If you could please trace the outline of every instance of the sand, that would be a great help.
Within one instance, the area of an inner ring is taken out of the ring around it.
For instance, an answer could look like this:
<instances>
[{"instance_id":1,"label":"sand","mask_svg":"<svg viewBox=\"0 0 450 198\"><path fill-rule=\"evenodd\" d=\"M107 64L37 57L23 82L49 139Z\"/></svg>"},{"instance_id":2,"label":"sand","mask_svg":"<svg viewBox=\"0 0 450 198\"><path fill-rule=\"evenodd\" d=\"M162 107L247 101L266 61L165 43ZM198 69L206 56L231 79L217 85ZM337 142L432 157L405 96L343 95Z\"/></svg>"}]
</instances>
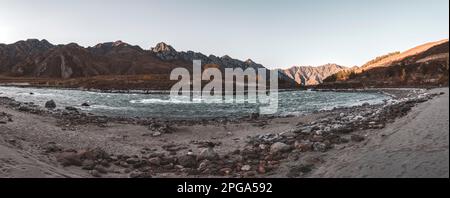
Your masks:
<instances>
[{"instance_id":1,"label":"sand","mask_svg":"<svg viewBox=\"0 0 450 198\"><path fill-rule=\"evenodd\" d=\"M449 88L431 90L431 92L445 92L445 94L432 100L423 103L416 107L406 116L399 119L385 128L379 131L371 131L368 135L368 141L363 143L329 153L325 159L325 163L311 174L310 177L344 177L399 178L449 178Z\"/></svg>"}]
</instances>

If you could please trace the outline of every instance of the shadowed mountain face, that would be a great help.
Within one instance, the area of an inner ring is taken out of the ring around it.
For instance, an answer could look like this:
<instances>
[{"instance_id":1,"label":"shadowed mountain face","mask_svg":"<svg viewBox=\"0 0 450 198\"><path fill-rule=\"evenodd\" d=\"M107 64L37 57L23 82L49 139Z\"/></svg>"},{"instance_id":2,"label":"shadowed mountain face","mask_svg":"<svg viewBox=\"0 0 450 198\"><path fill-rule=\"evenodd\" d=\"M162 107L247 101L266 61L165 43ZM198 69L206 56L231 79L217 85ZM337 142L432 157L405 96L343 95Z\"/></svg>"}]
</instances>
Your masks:
<instances>
[{"instance_id":1,"label":"shadowed mountain face","mask_svg":"<svg viewBox=\"0 0 450 198\"><path fill-rule=\"evenodd\" d=\"M288 69L285 69L281 71L286 74L289 77L293 79L299 84L304 85L302 86L315 85L322 83L325 78L336 73L344 70L348 70L349 68L335 64L327 64L320 66L316 67L310 66L295 66Z\"/></svg>"},{"instance_id":2,"label":"shadowed mountain face","mask_svg":"<svg viewBox=\"0 0 450 198\"><path fill-rule=\"evenodd\" d=\"M393 53L373 60L361 67L339 72L325 79L321 86L326 87L326 86L347 88L372 86L376 87L421 86L437 86L448 85L449 67L449 44L447 39L441 41L429 43L413 48L402 53Z\"/></svg>"},{"instance_id":3,"label":"shadowed mountain face","mask_svg":"<svg viewBox=\"0 0 450 198\"><path fill-rule=\"evenodd\" d=\"M64 79L82 77L88 77L102 75L126 75L149 74L164 74L169 72L176 67L187 67L192 64L187 61L173 61L169 62L162 60L154 53L150 51L144 50L137 46L133 46L120 41L108 43L99 44L93 47L85 48L73 43L65 45L52 45L44 40L40 41L36 40L27 40L8 45L2 45L0 48L1 59L0 64L2 75L21 77L56 78Z\"/></svg>"},{"instance_id":4,"label":"shadowed mountain face","mask_svg":"<svg viewBox=\"0 0 450 198\"><path fill-rule=\"evenodd\" d=\"M194 52L190 51L186 52L178 52L171 46L162 42L149 50L144 50L138 46L134 46L121 41L102 43L96 45L92 47L85 48L74 43L63 45L53 45L45 40L30 39L25 41L20 41L10 45L0 44L0 75L12 77L26 77L56 79L66 79L95 77L99 80L98 76L122 76L153 75L152 78L156 75L160 81L168 81L168 77L173 68L182 67L191 71L192 67L192 60L202 60L202 64L204 68L213 66L223 71L226 68L241 68L245 70L247 68L265 68L260 64L255 63L252 60L242 61L227 56L217 57L213 55L207 56L201 53ZM294 84L296 83L282 74L280 84Z\"/></svg>"},{"instance_id":5,"label":"shadowed mountain face","mask_svg":"<svg viewBox=\"0 0 450 198\"><path fill-rule=\"evenodd\" d=\"M10 73L13 67L21 62L26 61L32 61L27 59L31 58L54 47L54 46L44 39L40 41L35 39L30 39L25 41L20 41L10 45L0 44L0 72L5 73Z\"/></svg>"}]
</instances>

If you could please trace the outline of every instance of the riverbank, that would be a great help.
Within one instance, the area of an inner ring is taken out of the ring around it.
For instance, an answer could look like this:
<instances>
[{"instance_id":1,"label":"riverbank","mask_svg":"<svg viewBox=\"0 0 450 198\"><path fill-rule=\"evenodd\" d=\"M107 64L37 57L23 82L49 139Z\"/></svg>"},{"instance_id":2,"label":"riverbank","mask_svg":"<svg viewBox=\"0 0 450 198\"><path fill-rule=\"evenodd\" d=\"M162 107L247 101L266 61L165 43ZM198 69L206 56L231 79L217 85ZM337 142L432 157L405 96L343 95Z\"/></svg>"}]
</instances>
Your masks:
<instances>
[{"instance_id":1,"label":"riverbank","mask_svg":"<svg viewBox=\"0 0 450 198\"><path fill-rule=\"evenodd\" d=\"M356 107L334 109L296 117L262 117L254 116L247 119L231 120L176 121L148 119L117 119L87 114L73 109L50 111L38 106L22 103L6 98L0 99L0 156L2 167L0 173L0 177L306 177L319 170L327 159L324 155L338 156L337 150L343 147L353 147L371 139L362 132L371 131L377 133L392 125L398 117L405 116L414 106L434 98L448 97L448 88L446 92L420 90L387 90L396 98L381 105L364 105Z\"/></svg>"},{"instance_id":2,"label":"riverbank","mask_svg":"<svg viewBox=\"0 0 450 198\"><path fill-rule=\"evenodd\" d=\"M431 90L430 93L436 93L445 92L445 95L436 98L436 99L428 101L416 107L406 116L400 118L380 131L368 131L363 133L368 136L367 141L357 145L340 149L335 151L326 157L327 162L322 165L309 176L314 177L398 177L409 178L413 177L432 178L449 178L449 88Z\"/></svg>"}]
</instances>

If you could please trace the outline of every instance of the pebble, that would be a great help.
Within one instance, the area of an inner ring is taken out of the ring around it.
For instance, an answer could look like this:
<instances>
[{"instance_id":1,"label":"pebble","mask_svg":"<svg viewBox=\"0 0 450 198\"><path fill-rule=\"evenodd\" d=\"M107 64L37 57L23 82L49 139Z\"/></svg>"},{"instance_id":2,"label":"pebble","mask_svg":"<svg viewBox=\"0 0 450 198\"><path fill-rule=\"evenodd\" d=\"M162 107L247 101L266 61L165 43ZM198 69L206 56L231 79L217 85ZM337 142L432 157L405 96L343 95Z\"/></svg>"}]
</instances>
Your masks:
<instances>
[{"instance_id":1,"label":"pebble","mask_svg":"<svg viewBox=\"0 0 450 198\"><path fill-rule=\"evenodd\" d=\"M267 173L266 172L266 169L264 165L259 165L258 168L258 173L263 174Z\"/></svg>"},{"instance_id":2,"label":"pebble","mask_svg":"<svg viewBox=\"0 0 450 198\"><path fill-rule=\"evenodd\" d=\"M262 144L260 144L259 147L261 150L266 150L267 146L268 145Z\"/></svg>"},{"instance_id":3,"label":"pebble","mask_svg":"<svg viewBox=\"0 0 450 198\"><path fill-rule=\"evenodd\" d=\"M310 151L312 148L312 143L310 142L300 142L296 141L294 144L294 147L299 150L303 152Z\"/></svg>"},{"instance_id":4,"label":"pebble","mask_svg":"<svg viewBox=\"0 0 450 198\"><path fill-rule=\"evenodd\" d=\"M308 134L312 132L312 127L306 127L308 128L304 128L302 131L302 133L307 133Z\"/></svg>"},{"instance_id":5,"label":"pebble","mask_svg":"<svg viewBox=\"0 0 450 198\"><path fill-rule=\"evenodd\" d=\"M162 133L160 132L155 132L151 135L154 137L158 137L162 135Z\"/></svg>"},{"instance_id":6,"label":"pebble","mask_svg":"<svg viewBox=\"0 0 450 198\"><path fill-rule=\"evenodd\" d=\"M202 171L206 170L207 168L211 163L209 160L206 160L202 161L199 165L199 166L197 170Z\"/></svg>"},{"instance_id":7,"label":"pebble","mask_svg":"<svg viewBox=\"0 0 450 198\"><path fill-rule=\"evenodd\" d=\"M137 158L131 157L133 158L130 158L126 159L126 163L129 164L133 165L138 163L141 161Z\"/></svg>"},{"instance_id":8,"label":"pebble","mask_svg":"<svg viewBox=\"0 0 450 198\"><path fill-rule=\"evenodd\" d=\"M230 168L223 168L219 170L219 172L226 176L230 174L232 171L232 169Z\"/></svg>"},{"instance_id":9,"label":"pebble","mask_svg":"<svg viewBox=\"0 0 450 198\"><path fill-rule=\"evenodd\" d=\"M101 172L99 172L96 170L90 170L89 173L94 177L99 177L97 178L102 177L100 173Z\"/></svg>"},{"instance_id":10,"label":"pebble","mask_svg":"<svg viewBox=\"0 0 450 198\"><path fill-rule=\"evenodd\" d=\"M244 171L250 171L251 170L251 166L249 165L245 165L241 167L241 170Z\"/></svg>"},{"instance_id":11,"label":"pebble","mask_svg":"<svg viewBox=\"0 0 450 198\"><path fill-rule=\"evenodd\" d=\"M351 140L355 142L360 142L364 141L365 138L363 136L359 135L355 135L357 134L351 136Z\"/></svg>"},{"instance_id":12,"label":"pebble","mask_svg":"<svg viewBox=\"0 0 450 198\"><path fill-rule=\"evenodd\" d=\"M327 145L323 143L319 142L315 142L312 146L313 146L313 150L316 151L321 152L325 152L327 149Z\"/></svg>"},{"instance_id":13,"label":"pebble","mask_svg":"<svg viewBox=\"0 0 450 198\"><path fill-rule=\"evenodd\" d=\"M74 107L69 106L64 108L67 110L70 111L78 111L78 109Z\"/></svg>"},{"instance_id":14,"label":"pebble","mask_svg":"<svg viewBox=\"0 0 450 198\"><path fill-rule=\"evenodd\" d=\"M153 157L155 158L151 158L147 161L152 165L157 166L160 166L161 162L161 159L158 157Z\"/></svg>"},{"instance_id":15,"label":"pebble","mask_svg":"<svg viewBox=\"0 0 450 198\"><path fill-rule=\"evenodd\" d=\"M94 170L95 170L102 174L106 174L108 172L106 168L102 166L96 165L98 166L95 166Z\"/></svg>"},{"instance_id":16,"label":"pebble","mask_svg":"<svg viewBox=\"0 0 450 198\"><path fill-rule=\"evenodd\" d=\"M186 155L178 157L178 161L179 165L180 165L184 168L193 168L197 166L197 161L195 156L193 155Z\"/></svg>"}]
</instances>

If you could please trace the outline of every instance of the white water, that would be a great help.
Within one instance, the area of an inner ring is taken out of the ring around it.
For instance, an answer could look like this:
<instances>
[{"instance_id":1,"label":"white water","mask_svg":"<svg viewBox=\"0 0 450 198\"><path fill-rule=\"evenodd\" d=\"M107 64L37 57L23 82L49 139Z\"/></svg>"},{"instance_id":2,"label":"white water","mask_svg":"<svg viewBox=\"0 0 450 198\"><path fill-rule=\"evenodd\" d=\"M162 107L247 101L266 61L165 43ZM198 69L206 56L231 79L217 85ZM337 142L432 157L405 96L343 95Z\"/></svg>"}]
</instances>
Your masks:
<instances>
[{"instance_id":1,"label":"white water","mask_svg":"<svg viewBox=\"0 0 450 198\"><path fill-rule=\"evenodd\" d=\"M207 104L205 100L191 102L182 97L171 99L169 95L165 94L133 94L111 93L103 93L75 90L51 89L32 88L0 87L0 97L10 97L22 102L32 102L38 105L44 106L45 102L49 100L54 100L57 104L58 108L63 108L66 106L73 106L85 111L97 114L113 116L174 118L200 118L223 117L238 117L247 116L258 110L258 104L243 104L217 103ZM363 103L376 104L382 103L384 99L389 99L389 96L376 93L367 93L357 92L353 93L333 92L295 91L279 92L279 103L277 115L298 115L312 112L316 110L327 110L336 107L344 107L361 105ZM82 107L81 104L87 102L91 107Z\"/></svg>"}]
</instances>

